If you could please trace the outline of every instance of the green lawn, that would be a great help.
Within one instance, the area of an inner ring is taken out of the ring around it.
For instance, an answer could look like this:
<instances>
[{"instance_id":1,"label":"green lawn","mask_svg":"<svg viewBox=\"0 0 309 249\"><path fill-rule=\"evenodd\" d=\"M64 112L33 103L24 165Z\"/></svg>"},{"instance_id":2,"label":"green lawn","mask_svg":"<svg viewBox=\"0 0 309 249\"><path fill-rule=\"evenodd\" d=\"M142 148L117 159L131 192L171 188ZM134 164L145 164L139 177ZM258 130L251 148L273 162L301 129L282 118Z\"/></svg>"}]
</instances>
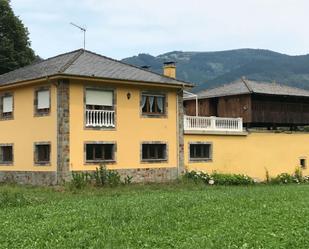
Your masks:
<instances>
[{"instance_id":1,"label":"green lawn","mask_svg":"<svg viewBox=\"0 0 309 249\"><path fill-rule=\"evenodd\" d=\"M309 248L309 185L269 186L234 187L221 187L189 186L177 185L154 185L122 187L115 189L90 189L75 193L59 189L4 186L0 186L0 192L19 193L31 202L25 204L21 201L20 207L11 207L4 203L0 209L0 248L53 248L118 248L237 248Z\"/></svg>"}]
</instances>

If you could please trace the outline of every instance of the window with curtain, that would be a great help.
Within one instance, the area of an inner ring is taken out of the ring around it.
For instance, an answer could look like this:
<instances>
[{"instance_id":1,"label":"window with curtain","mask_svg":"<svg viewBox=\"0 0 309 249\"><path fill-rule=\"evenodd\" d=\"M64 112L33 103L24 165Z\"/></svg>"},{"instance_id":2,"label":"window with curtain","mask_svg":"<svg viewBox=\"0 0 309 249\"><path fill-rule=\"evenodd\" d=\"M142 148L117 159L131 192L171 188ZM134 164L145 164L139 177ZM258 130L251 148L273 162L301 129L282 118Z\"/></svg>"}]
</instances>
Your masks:
<instances>
[{"instance_id":1,"label":"window with curtain","mask_svg":"<svg viewBox=\"0 0 309 249\"><path fill-rule=\"evenodd\" d=\"M143 114L157 115L161 115L165 114L165 95L146 94L147 93L143 94L142 93L141 105L141 109Z\"/></svg>"},{"instance_id":2,"label":"window with curtain","mask_svg":"<svg viewBox=\"0 0 309 249\"><path fill-rule=\"evenodd\" d=\"M113 100L113 95L114 95L113 91L101 90L91 89L87 89L86 92L86 108L89 110L113 110L113 105L114 107Z\"/></svg>"}]
</instances>

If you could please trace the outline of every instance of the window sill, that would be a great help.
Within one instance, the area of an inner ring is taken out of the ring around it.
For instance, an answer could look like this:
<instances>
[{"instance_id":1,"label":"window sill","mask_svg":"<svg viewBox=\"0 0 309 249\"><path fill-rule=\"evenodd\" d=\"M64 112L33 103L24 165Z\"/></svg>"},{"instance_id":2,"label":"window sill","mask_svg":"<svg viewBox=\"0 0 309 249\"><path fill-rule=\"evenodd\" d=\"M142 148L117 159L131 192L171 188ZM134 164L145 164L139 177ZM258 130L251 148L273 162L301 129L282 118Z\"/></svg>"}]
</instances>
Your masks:
<instances>
[{"instance_id":1,"label":"window sill","mask_svg":"<svg viewBox=\"0 0 309 249\"><path fill-rule=\"evenodd\" d=\"M142 117L145 118L167 118L167 114L156 114L146 113L142 113Z\"/></svg>"},{"instance_id":2,"label":"window sill","mask_svg":"<svg viewBox=\"0 0 309 249\"><path fill-rule=\"evenodd\" d=\"M0 162L0 166L13 166L13 162Z\"/></svg>"},{"instance_id":3,"label":"window sill","mask_svg":"<svg viewBox=\"0 0 309 249\"><path fill-rule=\"evenodd\" d=\"M189 161L189 163L194 163L207 162L211 162L214 160L207 158L209 159L205 158L190 158Z\"/></svg>"},{"instance_id":4,"label":"window sill","mask_svg":"<svg viewBox=\"0 0 309 249\"><path fill-rule=\"evenodd\" d=\"M51 163L49 162L35 162L35 164L33 165L38 166L51 166Z\"/></svg>"},{"instance_id":5,"label":"window sill","mask_svg":"<svg viewBox=\"0 0 309 249\"><path fill-rule=\"evenodd\" d=\"M168 161L167 159L143 159L142 158L141 163L164 163Z\"/></svg>"},{"instance_id":6,"label":"window sill","mask_svg":"<svg viewBox=\"0 0 309 249\"><path fill-rule=\"evenodd\" d=\"M1 118L0 116L0 121L5 121L14 120L14 117L12 116L2 116Z\"/></svg>"},{"instance_id":7,"label":"window sill","mask_svg":"<svg viewBox=\"0 0 309 249\"><path fill-rule=\"evenodd\" d=\"M114 164L117 162L114 160L103 160L97 161L97 160L95 161L87 161L86 160L85 165L90 165L105 164Z\"/></svg>"},{"instance_id":8,"label":"window sill","mask_svg":"<svg viewBox=\"0 0 309 249\"><path fill-rule=\"evenodd\" d=\"M45 112L39 112L37 109L35 113L34 112L34 117L40 117L49 116L50 114L50 110Z\"/></svg>"}]
</instances>

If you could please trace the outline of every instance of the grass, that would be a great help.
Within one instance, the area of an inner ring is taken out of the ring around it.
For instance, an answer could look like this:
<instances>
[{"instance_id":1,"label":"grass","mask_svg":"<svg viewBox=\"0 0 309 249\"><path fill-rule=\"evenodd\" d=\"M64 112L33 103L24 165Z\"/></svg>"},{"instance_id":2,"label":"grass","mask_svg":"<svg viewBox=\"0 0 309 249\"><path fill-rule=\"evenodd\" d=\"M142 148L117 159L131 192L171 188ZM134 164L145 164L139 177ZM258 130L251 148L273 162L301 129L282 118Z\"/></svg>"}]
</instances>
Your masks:
<instances>
[{"instance_id":1,"label":"grass","mask_svg":"<svg viewBox=\"0 0 309 249\"><path fill-rule=\"evenodd\" d=\"M229 248L309 248L309 185L263 186L237 187L212 187L170 184L172 185L152 185L121 187L113 189L88 189L75 193L62 189L9 186L0 186L0 248L95 248Z\"/></svg>"}]
</instances>

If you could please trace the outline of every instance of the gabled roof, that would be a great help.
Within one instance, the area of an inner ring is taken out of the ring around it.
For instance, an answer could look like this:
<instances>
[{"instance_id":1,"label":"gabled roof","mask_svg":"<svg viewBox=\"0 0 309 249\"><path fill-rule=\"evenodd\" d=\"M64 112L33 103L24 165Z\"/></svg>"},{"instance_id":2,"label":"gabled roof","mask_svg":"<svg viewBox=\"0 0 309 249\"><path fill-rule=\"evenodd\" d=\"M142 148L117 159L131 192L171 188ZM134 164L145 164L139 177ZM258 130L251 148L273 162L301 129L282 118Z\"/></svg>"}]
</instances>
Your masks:
<instances>
[{"instance_id":1,"label":"gabled roof","mask_svg":"<svg viewBox=\"0 0 309 249\"><path fill-rule=\"evenodd\" d=\"M41 78L59 75L76 76L98 78L122 80L153 83L177 85L194 86L190 83L181 81L155 73L103 56L83 49L78 50L56 56L28 66L0 75L0 87L5 85L14 84L25 81L39 79Z\"/></svg>"},{"instance_id":2,"label":"gabled roof","mask_svg":"<svg viewBox=\"0 0 309 249\"><path fill-rule=\"evenodd\" d=\"M257 82L245 79L241 79L231 83L215 88L207 90L201 91L197 94L200 99L207 98L227 96L235 95L250 94L254 93L258 94L277 95L288 96L309 97L309 91L302 89L288 86L276 83Z\"/></svg>"}]
</instances>

